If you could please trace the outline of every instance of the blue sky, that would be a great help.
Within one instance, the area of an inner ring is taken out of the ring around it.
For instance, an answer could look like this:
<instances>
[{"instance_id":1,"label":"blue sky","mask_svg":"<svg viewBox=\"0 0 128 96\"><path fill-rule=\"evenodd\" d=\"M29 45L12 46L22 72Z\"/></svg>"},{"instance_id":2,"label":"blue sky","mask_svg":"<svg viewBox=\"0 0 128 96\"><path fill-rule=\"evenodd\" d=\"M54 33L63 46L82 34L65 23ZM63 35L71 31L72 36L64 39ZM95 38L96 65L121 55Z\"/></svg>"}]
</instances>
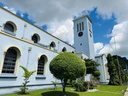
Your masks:
<instances>
[{"instance_id":1,"label":"blue sky","mask_svg":"<svg viewBox=\"0 0 128 96\"><path fill-rule=\"evenodd\" d=\"M107 34L111 34L113 28L116 23L114 15L112 18L105 20L107 19L104 19L101 17L96 13L96 9L92 10L94 11L89 12L89 16L91 19L93 24L93 28L94 40L95 44L97 42L103 42L104 44L108 44L110 40L110 37L107 37Z\"/></svg>"},{"instance_id":2,"label":"blue sky","mask_svg":"<svg viewBox=\"0 0 128 96\"><path fill-rule=\"evenodd\" d=\"M113 26L116 24L115 19L113 16L111 19L107 20L105 20L100 17L99 18L97 12L96 14L96 9L94 9L94 10L88 13L88 14L91 19L93 23L93 29L94 39L94 43L99 42L103 42L105 44L109 43L110 39L110 38L106 36L106 35L111 33ZM22 18L23 18L27 21L32 23L33 25L35 22L35 21L30 19L28 16L30 14L24 13ZM48 28L46 24L45 24L41 26L42 29L46 31L47 31ZM18 12L16 14L21 17L21 15L20 11L16 11Z\"/></svg>"},{"instance_id":3,"label":"blue sky","mask_svg":"<svg viewBox=\"0 0 128 96\"><path fill-rule=\"evenodd\" d=\"M0 0L0 5L14 13L22 17L26 20L40 27L50 33L65 41L71 43L69 44L73 44L74 40L73 39L73 23L72 21L74 16L78 17L83 15L88 14L92 21L93 25L94 42L95 52L97 54L106 54L108 53L115 54L115 46L117 47L117 51L118 55L124 56L128 57L128 52L127 47L128 49L128 42L127 44L128 38L127 39L128 30L128 11L127 13L128 5L128 0L112 0L114 1L108 0L97 0L99 1L93 0L56 0L56 2L52 0L47 1L45 0L31 0L31 3L29 0L25 1L17 0ZM116 42L115 44L114 39L115 37Z\"/></svg>"}]
</instances>

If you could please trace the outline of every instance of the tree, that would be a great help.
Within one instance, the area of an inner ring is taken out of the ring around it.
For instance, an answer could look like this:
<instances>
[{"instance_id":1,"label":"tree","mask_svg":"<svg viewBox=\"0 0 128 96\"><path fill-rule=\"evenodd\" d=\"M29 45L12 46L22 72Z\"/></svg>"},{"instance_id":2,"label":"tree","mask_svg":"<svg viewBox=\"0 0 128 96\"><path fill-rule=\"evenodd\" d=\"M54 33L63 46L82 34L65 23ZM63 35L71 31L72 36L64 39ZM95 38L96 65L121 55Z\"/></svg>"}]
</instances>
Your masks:
<instances>
[{"instance_id":1,"label":"tree","mask_svg":"<svg viewBox=\"0 0 128 96\"><path fill-rule=\"evenodd\" d=\"M24 66L20 66L24 71L24 76L23 74L24 79L24 83L22 83L22 87L20 89L22 94L25 94L27 92L25 91L29 89L26 87L28 82L29 83L30 82L29 79L31 75L35 72L37 71L28 71Z\"/></svg>"},{"instance_id":2,"label":"tree","mask_svg":"<svg viewBox=\"0 0 128 96\"><path fill-rule=\"evenodd\" d=\"M116 67L116 75L118 75L119 81L119 85L122 84L122 80L121 73L123 76L121 69L122 71L122 69L117 58L116 60L115 58L114 63Z\"/></svg>"},{"instance_id":3,"label":"tree","mask_svg":"<svg viewBox=\"0 0 128 96\"><path fill-rule=\"evenodd\" d=\"M57 78L61 80L63 88L63 95L65 95L65 90L66 84L68 79L75 80L75 79L80 77L84 75L85 71L85 65L83 61L77 56L74 54L70 52L63 52L65 53L61 53L54 58L53 59L50 63L50 70L53 75Z\"/></svg>"},{"instance_id":4,"label":"tree","mask_svg":"<svg viewBox=\"0 0 128 96\"><path fill-rule=\"evenodd\" d=\"M112 56L115 62L116 64L117 62L117 67L116 65L117 69L118 71L119 69L118 73L120 74L118 74L120 77L120 82L122 83L126 83L127 81L127 75L128 73L127 74L128 70L127 66L128 68L127 64L128 66L128 61L126 57L122 57L117 55L113 55L115 56ZM118 58L118 62L117 60Z\"/></svg>"},{"instance_id":5,"label":"tree","mask_svg":"<svg viewBox=\"0 0 128 96\"><path fill-rule=\"evenodd\" d=\"M118 66L117 63L118 65L117 61L114 61L110 53L107 55L107 62L108 60L107 67L108 65L108 70L110 77L109 84L112 85L120 85L121 84L120 79L118 73L119 70L118 67L115 66Z\"/></svg>"},{"instance_id":6,"label":"tree","mask_svg":"<svg viewBox=\"0 0 128 96\"><path fill-rule=\"evenodd\" d=\"M116 55L111 56L114 58L112 59L117 59L118 57L118 61L123 70L126 70L127 69L128 61L126 57L123 57Z\"/></svg>"},{"instance_id":7,"label":"tree","mask_svg":"<svg viewBox=\"0 0 128 96\"><path fill-rule=\"evenodd\" d=\"M100 73L100 71L96 68L100 65L98 63L91 59L84 59L85 61L86 69L87 67L86 74L91 74L95 77L93 78L99 79Z\"/></svg>"}]
</instances>

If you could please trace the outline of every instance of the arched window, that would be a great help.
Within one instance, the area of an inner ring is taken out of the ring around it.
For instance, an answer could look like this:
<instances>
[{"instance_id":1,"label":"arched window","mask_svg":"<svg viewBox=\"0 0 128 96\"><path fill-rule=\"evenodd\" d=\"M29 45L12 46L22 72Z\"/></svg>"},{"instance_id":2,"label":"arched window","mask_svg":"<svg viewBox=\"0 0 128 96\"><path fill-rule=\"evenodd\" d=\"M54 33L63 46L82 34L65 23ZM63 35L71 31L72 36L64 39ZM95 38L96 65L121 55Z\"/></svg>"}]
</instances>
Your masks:
<instances>
[{"instance_id":1,"label":"arched window","mask_svg":"<svg viewBox=\"0 0 128 96\"><path fill-rule=\"evenodd\" d=\"M64 47L62 50L62 52L66 52L68 50Z\"/></svg>"},{"instance_id":2,"label":"arched window","mask_svg":"<svg viewBox=\"0 0 128 96\"><path fill-rule=\"evenodd\" d=\"M38 43L40 39L40 38L38 34L34 34L32 37L32 41L34 41L34 43Z\"/></svg>"},{"instance_id":3,"label":"arched window","mask_svg":"<svg viewBox=\"0 0 128 96\"><path fill-rule=\"evenodd\" d=\"M5 56L4 61L2 72L3 73L14 73L15 69L16 62L17 58L17 54L16 50L13 49L13 48L9 48L11 49L8 49Z\"/></svg>"},{"instance_id":4,"label":"arched window","mask_svg":"<svg viewBox=\"0 0 128 96\"><path fill-rule=\"evenodd\" d=\"M17 27L16 26L13 22L9 21L7 21L3 26L3 27L2 31L14 36L16 36L15 32L16 32Z\"/></svg>"},{"instance_id":5,"label":"arched window","mask_svg":"<svg viewBox=\"0 0 128 96\"><path fill-rule=\"evenodd\" d=\"M13 25L7 22L4 27L5 30L12 32L14 32L14 28Z\"/></svg>"},{"instance_id":6,"label":"arched window","mask_svg":"<svg viewBox=\"0 0 128 96\"><path fill-rule=\"evenodd\" d=\"M52 49L53 47L53 50L56 46L57 45L53 42L51 42L50 45L50 49Z\"/></svg>"},{"instance_id":7,"label":"arched window","mask_svg":"<svg viewBox=\"0 0 128 96\"><path fill-rule=\"evenodd\" d=\"M32 42L33 40L35 44L36 43L38 42L38 37L35 35L32 36Z\"/></svg>"},{"instance_id":8,"label":"arched window","mask_svg":"<svg viewBox=\"0 0 128 96\"><path fill-rule=\"evenodd\" d=\"M44 75L44 68L46 61L47 61L45 56L41 56L39 60L38 59L38 64L37 75Z\"/></svg>"}]
</instances>

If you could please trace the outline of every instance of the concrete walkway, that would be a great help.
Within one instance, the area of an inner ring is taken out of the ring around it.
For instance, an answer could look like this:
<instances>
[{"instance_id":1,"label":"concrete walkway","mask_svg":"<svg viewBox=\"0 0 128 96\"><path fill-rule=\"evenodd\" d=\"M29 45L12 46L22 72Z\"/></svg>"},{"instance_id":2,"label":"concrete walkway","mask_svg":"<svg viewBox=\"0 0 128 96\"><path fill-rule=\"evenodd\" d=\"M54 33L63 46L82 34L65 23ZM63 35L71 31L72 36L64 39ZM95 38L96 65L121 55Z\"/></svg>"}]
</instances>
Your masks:
<instances>
[{"instance_id":1,"label":"concrete walkway","mask_svg":"<svg viewBox=\"0 0 128 96\"><path fill-rule=\"evenodd\" d=\"M128 89L127 87L125 94L124 92L124 96L128 96Z\"/></svg>"}]
</instances>

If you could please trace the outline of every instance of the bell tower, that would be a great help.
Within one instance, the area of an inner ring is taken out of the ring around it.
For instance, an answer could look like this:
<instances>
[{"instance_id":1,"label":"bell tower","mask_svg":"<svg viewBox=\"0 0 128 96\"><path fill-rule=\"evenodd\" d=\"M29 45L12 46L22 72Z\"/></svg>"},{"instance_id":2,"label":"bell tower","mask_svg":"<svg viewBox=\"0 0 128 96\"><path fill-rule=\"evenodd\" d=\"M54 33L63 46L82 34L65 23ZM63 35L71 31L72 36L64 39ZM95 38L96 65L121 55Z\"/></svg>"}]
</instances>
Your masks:
<instances>
[{"instance_id":1,"label":"bell tower","mask_svg":"<svg viewBox=\"0 0 128 96\"><path fill-rule=\"evenodd\" d=\"M73 19L74 25L74 47L76 48L76 52L81 52L87 55L89 58L94 60L95 59L94 46L93 37L92 22L88 15L86 15L75 19L74 21Z\"/></svg>"}]
</instances>

